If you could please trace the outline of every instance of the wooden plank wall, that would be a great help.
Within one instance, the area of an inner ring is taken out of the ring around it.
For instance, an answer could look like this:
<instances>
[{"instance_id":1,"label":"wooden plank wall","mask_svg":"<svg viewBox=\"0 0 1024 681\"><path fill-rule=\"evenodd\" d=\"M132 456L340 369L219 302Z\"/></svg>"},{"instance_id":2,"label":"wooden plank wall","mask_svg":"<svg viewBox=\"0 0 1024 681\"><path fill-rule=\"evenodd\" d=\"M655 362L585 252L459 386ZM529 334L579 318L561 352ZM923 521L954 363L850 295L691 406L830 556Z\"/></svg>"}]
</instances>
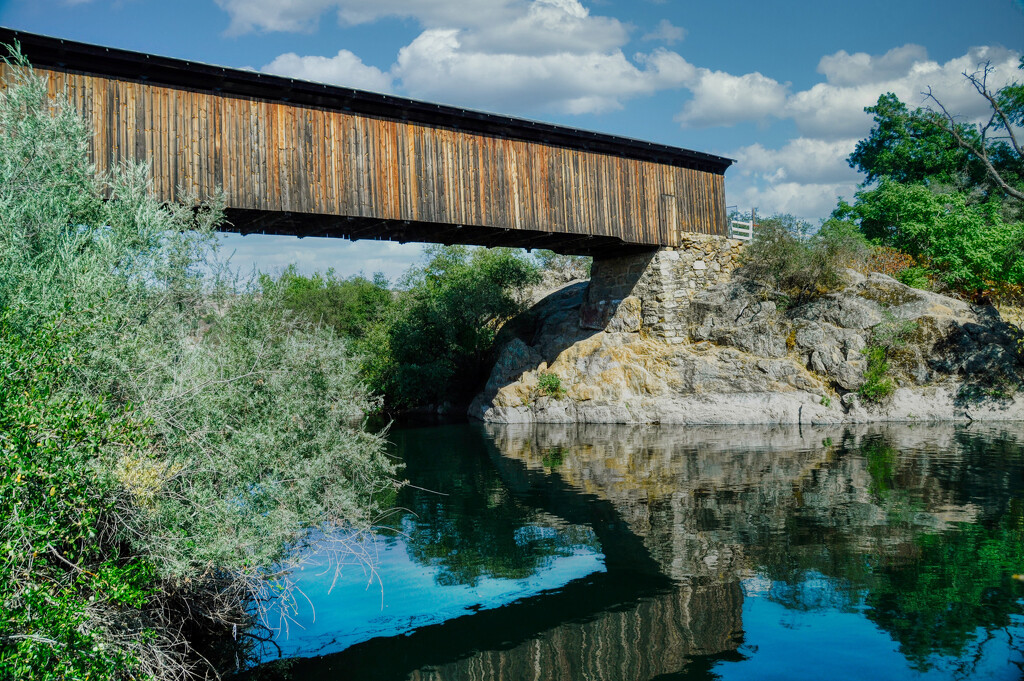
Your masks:
<instances>
[{"instance_id":1,"label":"wooden plank wall","mask_svg":"<svg viewBox=\"0 0 1024 681\"><path fill-rule=\"evenodd\" d=\"M127 158L150 163L155 190L163 199L178 200L189 190L202 198L218 187L224 190L228 207L455 224L617 237L629 243L676 246L680 231L724 235L726 225L723 175L615 156L285 103L166 87L71 72L36 69L49 78L50 93L63 93L95 129L91 152L99 169L105 170Z\"/></svg>"}]
</instances>

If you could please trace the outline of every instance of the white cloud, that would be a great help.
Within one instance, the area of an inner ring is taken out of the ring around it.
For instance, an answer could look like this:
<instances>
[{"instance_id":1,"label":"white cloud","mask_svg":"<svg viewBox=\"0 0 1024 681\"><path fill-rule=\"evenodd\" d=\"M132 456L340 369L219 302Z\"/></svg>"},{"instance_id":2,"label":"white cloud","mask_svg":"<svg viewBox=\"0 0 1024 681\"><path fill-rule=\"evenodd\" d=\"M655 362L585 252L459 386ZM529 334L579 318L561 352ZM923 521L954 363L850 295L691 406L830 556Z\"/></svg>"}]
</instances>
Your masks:
<instances>
[{"instance_id":1,"label":"white cloud","mask_svg":"<svg viewBox=\"0 0 1024 681\"><path fill-rule=\"evenodd\" d=\"M924 48L909 43L878 56L841 51L821 58L817 69L827 80L790 95L788 86L758 72L738 76L726 72L697 69L697 75L685 84L694 94L675 119L685 127L729 126L744 121L763 121L769 117L793 119L803 137L836 140L864 137L870 130L871 118L863 109L876 103L880 95L891 91L912 108L926 103L922 93L930 87L949 109L961 113L966 120L977 120L989 112L986 103L965 80L963 72L975 72L984 61L990 61L994 69L989 80L996 87L1018 77L1019 52L997 47L978 47L942 64L928 59Z\"/></svg>"},{"instance_id":2,"label":"white cloud","mask_svg":"<svg viewBox=\"0 0 1024 681\"><path fill-rule=\"evenodd\" d=\"M649 41L651 40L664 42L670 45L683 40L687 34L684 28L673 25L668 19L662 19L654 30L642 36L642 40Z\"/></svg>"},{"instance_id":3,"label":"white cloud","mask_svg":"<svg viewBox=\"0 0 1024 681\"><path fill-rule=\"evenodd\" d=\"M1018 73L1019 53L1001 48L979 47L943 64L925 59L922 48L910 45L889 52L881 57L874 58L840 52L823 59L820 68L829 80L793 95L786 104L786 115L795 120L801 135L829 139L836 139L865 136L871 128L871 117L862 110L876 103L881 94L891 91L912 108L925 103L922 93L930 87L951 111L961 112L969 121L985 115L988 107L963 77L963 72L974 72L983 61L990 60L995 70L989 79L995 84L1010 82ZM903 72L895 73L898 66Z\"/></svg>"},{"instance_id":4,"label":"white cloud","mask_svg":"<svg viewBox=\"0 0 1024 681\"><path fill-rule=\"evenodd\" d=\"M268 72L377 90L398 90L409 96L457 105L516 113L547 111L570 113L594 113L621 108L626 99L680 86L697 72L680 55L662 48L628 57L622 52L632 27L613 18L594 15L578 0L483 0L479 3L462 0L425 0L415 3L386 0L373 4L351 0L290 0L279 5L262 0L217 0L232 14L232 30L298 30L311 24L327 9L337 9L345 22L368 21L381 16L412 16L426 28L399 52L389 73L364 64L357 56L343 49L334 57L282 55L263 68ZM492 12L479 10L485 4Z\"/></svg>"},{"instance_id":5,"label":"white cloud","mask_svg":"<svg viewBox=\"0 0 1024 681\"><path fill-rule=\"evenodd\" d=\"M929 60L921 47L908 45L877 56L839 52L822 59L818 68L827 80L789 96L777 116L793 119L801 135L776 148L767 148L759 142L731 152L738 161L727 182L728 201L745 209L755 205L762 214L780 212L791 213L813 221L827 215L835 206L838 197L851 198L863 177L849 167L846 159L858 140L869 134L872 120L862 109L874 104L882 93L893 92L912 108L925 104L922 92L930 86L951 111L959 112L967 120L977 120L988 115L986 103L963 78L963 72L974 72L983 61L990 61L994 69L990 77L990 85L996 88L1019 77L1019 53L999 48L979 47L944 63ZM753 110L747 118L755 121L764 115ZM727 98L723 106L727 114L735 110Z\"/></svg>"},{"instance_id":6,"label":"white cloud","mask_svg":"<svg viewBox=\"0 0 1024 681\"><path fill-rule=\"evenodd\" d=\"M821 218L829 215L835 207L840 196L850 199L857 186L847 183L813 183L781 182L765 186L746 183L734 183L727 186L727 203L735 205L743 212L755 207L759 215L769 215L777 213L787 213L815 223Z\"/></svg>"},{"instance_id":7,"label":"white cloud","mask_svg":"<svg viewBox=\"0 0 1024 681\"><path fill-rule=\"evenodd\" d=\"M636 63L626 58L620 50L539 55L474 51L463 48L460 31L453 29L432 29L424 32L409 45L400 50L394 73L400 78L405 91L414 97L505 111L551 109L571 113L591 113L621 108L623 99L651 93L659 89L679 86L693 69L679 55L662 50L646 55L635 55Z\"/></svg>"},{"instance_id":8,"label":"white cloud","mask_svg":"<svg viewBox=\"0 0 1024 681\"><path fill-rule=\"evenodd\" d=\"M260 70L264 72L300 79L380 92L391 92L393 88L393 80L390 74L386 73L375 67L364 64L361 59L348 50L340 50L334 57L308 56L300 56L294 53L281 54Z\"/></svg>"},{"instance_id":9,"label":"white cloud","mask_svg":"<svg viewBox=\"0 0 1024 681\"><path fill-rule=\"evenodd\" d=\"M904 76L916 62L927 61L927 51L923 46L908 44L901 47L893 48L883 55L875 56L860 52L851 55L844 50L822 57L816 70L824 75L829 83L838 86L847 86L881 82Z\"/></svg>"},{"instance_id":10,"label":"white cloud","mask_svg":"<svg viewBox=\"0 0 1024 681\"><path fill-rule=\"evenodd\" d=\"M577 0L533 0L523 13L507 23L491 21L465 32L461 41L463 49L472 52L485 52L493 54L510 53L525 55L537 55L571 53L602 53L617 49L628 41L628 27L614 18L594 16ZM466 26L466 21L457 25Z\"/></svg>"},{"instance_id":11,"label":"white cloud","mask_svg":"<svg viewBox=\"0 0 1024 681\"><path fill-rule=\"evenodd\" d=\"M741 148L732 153L738 162L727 183L728 201L744 210L757 206L760 214L790 213L813 222L832 211L839 196L851 198L861 178L857 172L849 166L846 160L858 140L850 139L833 141L805 138L796 138L777 149L769 149L758 143Z\"/></svg>"},{"instance_id":12,"label":"white cloud","mask_svg":"<svg viewBox=\"0 0 1024 681\"><path fill-rule=\"evenodd\" d=\"M858 141L854 139L832 141L797 137L778 149L768 149L758 143L740 149L734 152L738 162L737 170L742 176L756 175L766 180L816 184L829 183L856 183L860 175L849 166L846 160Z\"/></svg>"},{"instance_id":13,"label":"white cloud","mask_svg":"<svg viewBox=\"0 0 1024 681\"><path fill-rule=\"evenodd\" d=\"M506 24L522 14L527 4L525 0L216 0L217 4L229 14L231 21L228 32L235 35L256 31L301 32L315 27L320 17L328 11L336 12L339 23L346 25L358 25L389 17L413 19L428 28L459 26L478 26Z\"/></svg>"},{"instance_id":14,"label":"white cloud","mask_svg":"<svg viewBox=\"0 0 1024 681\"><path fill-rule=\"evenodd\" d=\"M694 75L687 79L686 86L693 92L693 97L675 118L682 126L696 128L718 126L729 126L745 120L762 120L770 116L783 116L789 84L783 84L758 72L737 76L721 71L712 71L708 69L697 69Z\"/></svg>"},{"instance_id":15,"label":"white cloud","mask_svg":"<svg viewBox=\"0 0 1024 681\"><path fill-rule=\"evenodd\" d=\"M229 14L231 21L228 30L228 34L235 35L242 34L256 30L299 32L313 30L321 14L331 6L335 4L334 0L216 0L217 4Z\"/></svg>"},{"instance_id":16,"label":"white cloud","mask_svg":"<svg viewBox=\"0 0 1024 681\"><path fill-rule=\"evenodd\" d=\"M306 275L332 268L342 277L362 274L370 278L375 272L382 272L392 281L396 281L412 265L420 260L424 245L416 243L401 244L389 241L361 240L356 242L335 238L304 238L276 235L256 235L220 234L221 253L230 259L231 268L245 276L256 271L275 275L291 264L295 264L300 273Z\"/></svg>"}]
</instances>

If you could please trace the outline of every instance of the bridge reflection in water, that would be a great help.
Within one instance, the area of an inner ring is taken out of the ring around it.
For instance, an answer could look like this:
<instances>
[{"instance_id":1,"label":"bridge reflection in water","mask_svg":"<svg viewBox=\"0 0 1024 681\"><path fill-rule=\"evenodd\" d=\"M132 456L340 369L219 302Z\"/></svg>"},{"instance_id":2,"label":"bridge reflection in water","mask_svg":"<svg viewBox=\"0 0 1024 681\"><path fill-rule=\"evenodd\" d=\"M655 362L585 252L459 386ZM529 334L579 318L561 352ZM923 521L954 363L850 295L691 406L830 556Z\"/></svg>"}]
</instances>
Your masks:
<instances>
[{"instance_id":1,"label":"bridge reflection in water","mask_svg":"<svg viewBox=\"0 0 1024 681\"><path fill-rule=\"evenodd\" d=\"M765 611L752 614L744 601L763 599L791 613L827 612L852 640L884 639L884 655L846 646L809 652L865 673L911 676L948 661L959 670L1020 672L981 653L985 641L996 637L1005 655L1016 659L1008 633L1018 623L1020 594L1007 574L987 574L981 560L966 568L935 558L931 538L946 537L938 552L956 554L955 562L995 547L1019 545L1024 466L1021 431L975 431L950 427L849 430L679 429L615 426L475 426L398 431L393 436L414 485L449 493L446 498L409 487L398 504L418 514L402 526L407 554L435 571L438 594L419 594L427 610L445 587L542 572L559 559L558 541L544 547L516 541L518 528L541 523L571 535L567 528L591 528L587 540L603 554L604 568L551 590L405 632L398 623L392 636L378 636L331 655L296 661L289 674L302 679L348 678L450 680L715 678L728 660L749 665L764 657L744 637L765 623ZM928 591L941 592L942 579L956 581L965 601L928 604ZM970 585L984 593L985 604L971 604Z\"/></svg>"}]
</instances>

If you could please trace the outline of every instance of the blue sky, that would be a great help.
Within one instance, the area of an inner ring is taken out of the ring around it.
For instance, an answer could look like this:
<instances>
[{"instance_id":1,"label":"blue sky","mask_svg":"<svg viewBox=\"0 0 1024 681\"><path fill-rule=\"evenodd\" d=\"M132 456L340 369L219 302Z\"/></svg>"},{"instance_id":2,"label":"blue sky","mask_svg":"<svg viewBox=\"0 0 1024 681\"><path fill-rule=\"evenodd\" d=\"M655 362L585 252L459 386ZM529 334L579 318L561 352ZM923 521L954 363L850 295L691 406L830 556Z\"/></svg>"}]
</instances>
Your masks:
<instances>
[{"instance_id":1,"label":"blue sky","mask_svg":"<svg viewBox=\"0 0 1024 681\"><path fill-rule=\"evenodd\" d=\"M0 25L55 36L234 67L245 67L537 119L721 154L739 160L726 176L728 203L763 213L788 212L813 220L826 216L840 196L850 196L861 179L844 162L854 143L870 130L870 119L861 109L889 90L915 105L922 102L921 91L931 85L946 103L969 118L984 114L980 100L965 87L961 73L988 58L1002 82L1023 77L1015 68L1024 47L1023 0L807 2L756 3L727 0L700 2L665 0L85 0L0 0ZM274 270L295 261L304 272L333 266L341 273L382 271L393 278L419 256L419 246L319 239L230 236L224 242L238 267Z\"/></svg>"}]
</instances>

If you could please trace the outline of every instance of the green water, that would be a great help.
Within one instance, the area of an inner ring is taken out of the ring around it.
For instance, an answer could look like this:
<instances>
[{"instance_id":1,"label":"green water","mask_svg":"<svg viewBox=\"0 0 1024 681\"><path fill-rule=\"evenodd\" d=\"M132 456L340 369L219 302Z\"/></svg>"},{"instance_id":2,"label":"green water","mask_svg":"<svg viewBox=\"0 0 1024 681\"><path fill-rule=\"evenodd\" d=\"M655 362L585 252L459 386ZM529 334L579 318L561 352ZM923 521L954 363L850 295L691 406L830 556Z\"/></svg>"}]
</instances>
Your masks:
<instances>
[{"instance_id":1,"label":"green water","mask_svg":"<svg viewBox=\"0 0 1024 681\"><path fill-rule=\"evenodd\" d=\"M397 497L394 511L372 536L341 538L350 552L314 554L294 577L302 593L290 609L271 608L266 617L276 636L261 670L267 677L321 681L340 679L504 680L549 679L1024 679L1024 583L1013 576L1024 571L1024 426L906 426L837 429L586 426L489 426L470 424L393 431L392 440L410 484Z\"/></svg>"}]
</instances>

